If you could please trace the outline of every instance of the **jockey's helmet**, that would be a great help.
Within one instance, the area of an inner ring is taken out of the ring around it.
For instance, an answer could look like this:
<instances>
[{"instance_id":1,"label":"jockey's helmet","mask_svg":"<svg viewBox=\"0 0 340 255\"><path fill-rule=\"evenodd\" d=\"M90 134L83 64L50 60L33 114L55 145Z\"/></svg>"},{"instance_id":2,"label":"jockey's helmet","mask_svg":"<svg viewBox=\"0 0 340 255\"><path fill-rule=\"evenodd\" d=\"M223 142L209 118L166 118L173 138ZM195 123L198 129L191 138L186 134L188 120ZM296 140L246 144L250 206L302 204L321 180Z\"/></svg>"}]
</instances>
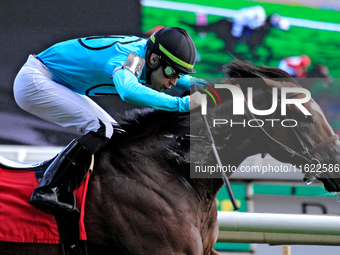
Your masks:
<instances>
[{"instance_id":1,"label":"jockey's helmet","mask_svg":"<svg viewBox=\"0 0 340 255\"><path fill-rule=\"evenodd\" d=\"M194 64L196 59L196 48L194 43L187 31L181 28L175 27L166 27L157 31L151 35L147 42L148 49L153 53L159 56L161 62L164 62L177 70L181 73L186 74L192 74L196 73L194 68Z\"/></svg>"},{"instance_id":2,"label":"jockey's helmet","mask_svg":"<svg viewBox=\"0 0 340 255\"><path fill-rule=\"evenodd\" d=\"M305 67L307 67L311 65L311 61L310 57L306 55L302 55L301 58L301 64Z\"/></svg>"}]
</instances>

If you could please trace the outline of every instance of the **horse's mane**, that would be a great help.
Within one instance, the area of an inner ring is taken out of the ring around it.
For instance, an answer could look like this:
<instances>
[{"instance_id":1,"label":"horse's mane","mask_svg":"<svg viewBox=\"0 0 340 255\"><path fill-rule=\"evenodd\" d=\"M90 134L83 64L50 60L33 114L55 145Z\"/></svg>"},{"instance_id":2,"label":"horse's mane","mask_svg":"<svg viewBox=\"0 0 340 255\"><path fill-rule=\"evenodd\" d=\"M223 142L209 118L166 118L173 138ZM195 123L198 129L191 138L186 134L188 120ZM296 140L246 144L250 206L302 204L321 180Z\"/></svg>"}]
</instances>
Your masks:
<instances>
[{"instance_id":1,"label":"horse's mane","mask_svg":"<svg viewBox=\"0 0 340 255\"><path fill-rule=\"evenodd\" d=\"M116 119L119 125L119 128L124 130L123 134L126 134L126 137L135 138L144 135L151 134L155 134L155 132L162 133L168 133L174 131L181 133L181 130L179 122L189 114L187 113L182 113L165 111L148 108L137 108L125 112L125 115L117 115ZM185 134L178 134L183 135Z\"/></svg>"},{"instance_id":2,"label":"horse's mane","mask_svg":"<svg viewBox=\"0 0 340 255\"><path fill-rule=\"evenodd\" d=\"M262 66L258 66L251 63L252 62L237 60L235 60L222 67L223 72L229 77L234 79L241 78L266 78L278 81L285 81L297 84L293 77L283 70L275 67Z\"/></svg>"},{"instance_id":3,"label":"horse's mane","mask_svg":"<svg viewBox=\"0 0 340 255\"><path fill-rule=\"evenodd\" d=\"M234 60L223 66L222 70L225 74L227 78L223 83L239 84L244 92L246 93L246 87L251 87L254 89L262 89L267 90L273 87L277 87L279 89L282 87L294 87L299 86L293 77L286 72L278 68L274 67L261 66L255 65L248 61Z\"/></svg>"}]
</instances>

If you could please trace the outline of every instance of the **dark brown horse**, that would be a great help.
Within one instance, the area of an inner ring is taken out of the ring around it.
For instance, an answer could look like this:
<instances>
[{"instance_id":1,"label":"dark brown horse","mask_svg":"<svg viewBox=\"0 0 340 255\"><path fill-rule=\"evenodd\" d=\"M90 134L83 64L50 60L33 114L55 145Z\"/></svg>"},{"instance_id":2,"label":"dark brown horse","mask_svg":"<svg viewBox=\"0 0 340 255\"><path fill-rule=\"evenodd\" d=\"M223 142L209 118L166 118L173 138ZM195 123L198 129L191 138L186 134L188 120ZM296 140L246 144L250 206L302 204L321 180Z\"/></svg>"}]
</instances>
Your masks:
<instances>
[{"instance_id":1,"label":"dark brown horse","mask_svg":"<svg viewBox=\"0 0 340 255\"><path fill-rule=\"evenodd\" d=\"M119 120L120 125L127 133L115 134L111 141L95 155L95 163L94 172L90 180L86 205L85 223L88 236L88 251L89 255L124 254L134 255L139 254L178 254L207 255L218 254L213 248L218 235L216 196L223 184L221 178L191 178L192 166L205 164L216 165L210 144L205 134L199 109L189 114L173 113L147 109L129 111L126 116ZM232 119L236 122L247 121L253 117L249 115L232 115L232 99L230 95L220 93L224 100L222 105L208 109L207 116L223 165L238 166L246 157L259 153L268 153L278 160L301 165L319 162L326 165L340 163L340 145L318 105L312 99L304 105L313 116L306 119L302 112L291 104L288 110L286 118L298 120L298 126L293 129L277 125L272 127L270 122L265 122L263 129L239 125L234 126L226 125L213 126L213 119ZM225 73L233 79L227 79L226 83L239 84L245 92L247 87L254 87L254 106L258 109L270 109L273 87L297 87L293 79L284 72L276 68L257 67L237 61L226 66ZM0 254L13 255L24 254L28 255L39 254L60 255L59 245L24 244L0 242ZM328 191L340 191L340 180L332 178L325 173L313 177L321 179ZM286 119L277 113L274 118ZM302 94L295 94L291 97L301 98ZM269 116L255 116L259 119L265 119Z\"/></svg>"}]
</instances>

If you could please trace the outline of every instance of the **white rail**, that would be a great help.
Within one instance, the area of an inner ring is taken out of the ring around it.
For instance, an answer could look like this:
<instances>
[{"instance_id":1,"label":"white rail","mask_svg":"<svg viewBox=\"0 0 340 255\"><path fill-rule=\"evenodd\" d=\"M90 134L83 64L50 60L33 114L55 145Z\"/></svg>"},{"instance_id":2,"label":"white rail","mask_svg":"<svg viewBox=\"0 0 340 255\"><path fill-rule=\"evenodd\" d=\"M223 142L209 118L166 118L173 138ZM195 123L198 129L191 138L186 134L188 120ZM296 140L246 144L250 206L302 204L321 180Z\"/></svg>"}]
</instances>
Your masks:
<instances>
[{"instance_id":1,"label":"white rail","mask_svg":"<svg viewBox=\"0 0 340 255\"><path fill-rule=\"evenodd\" d=\"M0 156L1 156L9 160L15 161L20 163L24 163L39 162L45 160L51 159L52 158L62 150L62 147L44 146L32 146L1 145L0 148Z\"/></svg>"},{"instance_id":2,"label":"white rail","mask_svg":"<svg viewBox=\"0 0 340 255\"><path fill-rule=\"evenodd\" d=\"M218 212L218 219L220 232L218 242L225 242L252 243L266 243L274 245L284 244L332 245L340 245L340 216L309 215L287 214L259 213L224 212Z\"/></svg>"}]
</instances>

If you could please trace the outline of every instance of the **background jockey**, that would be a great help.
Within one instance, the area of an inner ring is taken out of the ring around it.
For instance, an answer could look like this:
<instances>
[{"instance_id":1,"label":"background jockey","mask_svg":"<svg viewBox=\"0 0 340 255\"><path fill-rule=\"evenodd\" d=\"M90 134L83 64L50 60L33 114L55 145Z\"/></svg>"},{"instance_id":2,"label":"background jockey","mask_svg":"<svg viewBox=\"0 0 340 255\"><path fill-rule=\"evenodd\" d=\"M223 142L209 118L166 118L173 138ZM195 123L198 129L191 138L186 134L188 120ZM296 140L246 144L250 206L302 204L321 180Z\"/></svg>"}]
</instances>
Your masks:
<instances>
[{"instance_id":1,"label":"background jockey","mask_svg":"<svg viewBox=\"0 0 340 255\"><path fill-rule=\"evenodd\" d=\"M200 93L196 92L190 96L180 97L172 96L161 92L173 87L180 92L190 91L190 86L198 80L187 75L195 73L194 65L196 57L196 48L189 34L182 28L169 27L158 30L148 39L131 36L95 36L70 40L56 44L37 55L30 55L27 61L18 73L14 82L14 94L17 104L26 111L43 119L73 130L83 135L77 140L73 140L64 150L60 152L48 168L40 185L33 192L30 201L33 205L44 208L63 210L76 210L73 190L77 188L86 176L91 160L91 155L103 147L112 136L115 130L119 129L117 122L88 96L118 94L122 100L143 107L149 107L169 111L187 112L200 105Z\"/></svg>"},{"instance_id":2,"label":"background jockey","mask_svg":"<svg viewBox=\"0 0 340 255\"><path fill-rule=\"evenodd\" d=\"M278 67L283 70L289 73L292 77L299 78L305 78L307 74L307 69L311 64L311 59L306 55L302 55L300 56L294 56L285 58L280 61Z\"/></svg>"},{"instance_id":3,"label":"background jockey","mask_svg":"<svg viewBox=\"0 0 340 255\"><path fill-rule=\"evenodd\" d=\"M266 18L266 14L264 8L261 6L255 6L251 7L248 7L239 9L234 19L232 28L231 33L234 37L240 38L243 35L245 26L246 27L248 27L252 30L257 28L265 24Z\"/></svg>"}]
</instances>

